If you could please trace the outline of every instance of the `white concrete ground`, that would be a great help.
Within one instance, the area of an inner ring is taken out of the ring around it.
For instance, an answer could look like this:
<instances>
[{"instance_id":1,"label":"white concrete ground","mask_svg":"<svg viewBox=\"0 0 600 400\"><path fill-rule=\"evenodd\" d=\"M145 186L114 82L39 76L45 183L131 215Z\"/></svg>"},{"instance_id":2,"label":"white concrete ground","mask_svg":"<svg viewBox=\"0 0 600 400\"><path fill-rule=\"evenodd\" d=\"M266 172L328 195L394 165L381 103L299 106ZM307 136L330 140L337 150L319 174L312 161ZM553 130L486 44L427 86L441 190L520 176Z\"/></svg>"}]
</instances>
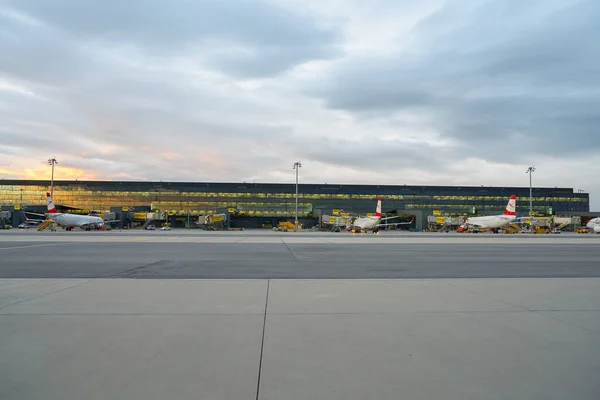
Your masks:
<instances>
[{"instance_id":1,"label":"white concrete ground","mask_svg":"<svg viewBox=\"0 0 600 400\"><path fill-rule=\"evenodd\" d=\"M262 399L267 400L352 399L599 399L600 384L600 278L577 279L295 280L236 280L0 279L0 399L144 399Z\"/></svg>"}]
</instances>

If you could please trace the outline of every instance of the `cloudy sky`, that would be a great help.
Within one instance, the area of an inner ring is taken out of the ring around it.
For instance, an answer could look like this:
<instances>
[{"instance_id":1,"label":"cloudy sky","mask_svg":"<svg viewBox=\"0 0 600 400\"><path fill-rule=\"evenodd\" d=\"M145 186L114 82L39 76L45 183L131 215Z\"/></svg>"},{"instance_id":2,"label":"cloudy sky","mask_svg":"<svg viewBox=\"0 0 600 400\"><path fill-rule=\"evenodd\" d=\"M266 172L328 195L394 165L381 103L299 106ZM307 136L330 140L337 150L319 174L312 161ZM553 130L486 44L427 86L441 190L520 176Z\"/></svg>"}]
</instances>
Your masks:
<instances>
[{"instance_id":1,"label":"cloudy sky","mask_svg":"<svg viewBox=\"0 0 600 400\"><path fill-rule=\"evenodd\" d=\"M0 0L0 178L50 178L46 160L54 155L59 161L56 179L83 179L293 182L293 161L302 161L301 181L340 183L497 185L528 186L527 166L535 164L534 183L541 186L563 186L590 191L593 209L600 209L600 29L600 3L596 0L293 0Z\"/></svg>"}]
</instances>

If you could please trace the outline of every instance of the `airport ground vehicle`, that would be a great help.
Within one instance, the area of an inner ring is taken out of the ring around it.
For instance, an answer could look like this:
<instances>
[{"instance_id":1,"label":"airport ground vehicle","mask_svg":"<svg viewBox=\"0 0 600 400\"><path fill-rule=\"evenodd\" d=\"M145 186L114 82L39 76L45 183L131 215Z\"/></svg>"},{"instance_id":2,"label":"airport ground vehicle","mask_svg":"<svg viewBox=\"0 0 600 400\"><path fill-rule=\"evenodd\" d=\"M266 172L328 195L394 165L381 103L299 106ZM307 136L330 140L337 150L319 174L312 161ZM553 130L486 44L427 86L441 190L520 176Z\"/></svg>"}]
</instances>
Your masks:
<instances>
[{"instance_id":1,"label":"airport ground vehicle","mask_svg":"<svg viewBox=\"0 0 600 400\"><path fill-rule=\"evenodd\" d=\"M286 232L289 231L295 231L296 229L294 223L287 221L282 221L281 223L280 221L276 229L278 231Z\"/></svg>"},{"instance_id":2,"label":"airport ground vehicle","mask_svg":"<svg viewBox=\"0 0 600 400\"><path fill-rule=\"evenodd\" d=\"M147 230L154 230L156 229L155 225L148 225L144 228Z\"/></svg>"}]
</instances>

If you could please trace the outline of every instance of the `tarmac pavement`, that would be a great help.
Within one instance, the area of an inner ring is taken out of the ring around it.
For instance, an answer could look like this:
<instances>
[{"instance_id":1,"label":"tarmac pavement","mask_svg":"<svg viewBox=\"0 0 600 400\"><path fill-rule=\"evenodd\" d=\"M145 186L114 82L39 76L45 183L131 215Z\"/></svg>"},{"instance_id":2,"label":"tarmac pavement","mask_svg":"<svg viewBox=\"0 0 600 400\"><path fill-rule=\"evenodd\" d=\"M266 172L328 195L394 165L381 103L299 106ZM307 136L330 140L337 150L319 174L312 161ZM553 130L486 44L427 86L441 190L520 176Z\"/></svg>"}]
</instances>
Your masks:
<instances>
[{"instance_id":1,"label":"tarmac pavement","mask_svg":"<svg viewBox=\"0 0 600 400\"><path fill-rule=\"evenodd\" d=\"M574 235L535 237L492 235L360 235L247 233L180 233L174 232L88 232L13 232L0 234L0 307L0 399L8 399L256 399L452 399L598 399L600 368L600 282L597 259L599 237Z\"/></svg>"},{"instance_id":2,"label":"tarmac pavement","mask_svg":"<svg viewBox=\"0 0 600 400\"><path fill-rule=\"evenodd\" d=\"M229 232L182 231L165 232L15 232L0 235L0 278L110 278L177 279L387 279L549 277L600 277L600 265L597 261L600 244L600 235L483 235L410 233L400 234L362 235L319 233L278 233L267 231Z\"/></svg>"}]
</instances>

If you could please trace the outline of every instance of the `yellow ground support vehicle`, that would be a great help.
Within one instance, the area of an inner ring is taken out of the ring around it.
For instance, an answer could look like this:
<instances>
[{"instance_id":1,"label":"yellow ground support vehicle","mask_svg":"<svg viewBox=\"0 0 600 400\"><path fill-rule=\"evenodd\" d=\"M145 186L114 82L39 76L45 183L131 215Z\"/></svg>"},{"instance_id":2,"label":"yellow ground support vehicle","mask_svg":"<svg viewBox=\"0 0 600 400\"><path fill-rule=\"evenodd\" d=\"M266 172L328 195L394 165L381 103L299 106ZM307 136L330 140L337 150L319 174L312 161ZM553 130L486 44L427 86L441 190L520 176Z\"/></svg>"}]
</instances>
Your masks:
<instances>
[{"instance_id":1,"label":"yellow ground support vehicle","mask_svg":"<svg viewBox=\"0 0 600 400\"><path fill-rule=\"evenodd\" d=\"M287 221L282 221L284 222L279 222L277 229L277 231L287 232L288 231L295 231L296 229L294 223Z\"/></svg>"},{"instance_id":2,"label":"yellow ground support vehicle","mask_svg":"<svg viewBox=\"0 0 600 400\"><path fill-rule=\"evenodd\" d=\"M510 224L503 227L502 232L505 234L515 234L520 232L521 231L521 227L519 225L515 224Z\"/></svg>"},{"instance_id":3,"label":"yellow ground support vehicle","mask_svg":"<svg viewBox=\"0 0 600 400\"><path fill-rule=\"evenodd\" d=\"M580 227L577 231L578 232L576 233L585 234L589 233L589 229L585 227Z\"/></svg>"}]
</instances>

